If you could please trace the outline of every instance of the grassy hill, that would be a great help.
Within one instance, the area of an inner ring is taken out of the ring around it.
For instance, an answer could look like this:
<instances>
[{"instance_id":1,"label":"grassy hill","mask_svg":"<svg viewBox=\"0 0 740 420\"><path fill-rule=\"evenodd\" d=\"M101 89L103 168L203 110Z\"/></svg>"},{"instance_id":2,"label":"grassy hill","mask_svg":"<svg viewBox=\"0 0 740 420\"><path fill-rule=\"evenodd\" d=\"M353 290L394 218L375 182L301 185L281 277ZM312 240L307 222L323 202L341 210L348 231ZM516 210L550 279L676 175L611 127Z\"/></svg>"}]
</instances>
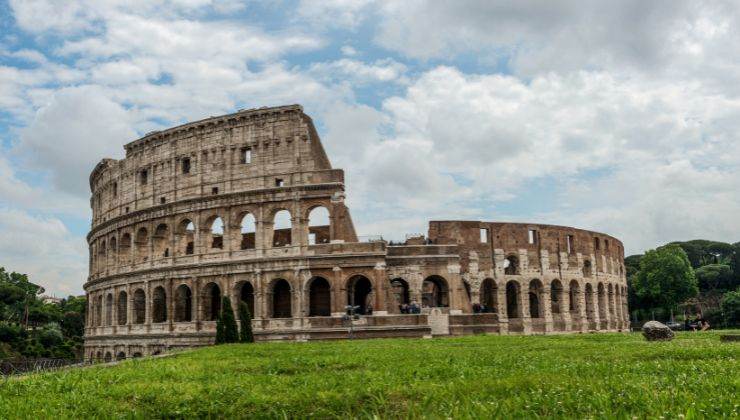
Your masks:
<instances>
[{"instance_id":1,"label":"grassy hill","mask_svg":"<svg viewBox=\"0 0 740 420\"><path fill-rule=\"evenodd\" d=\"M358 341L232 345L205 348L157 359L128 360L114 367L102 366L33 375L9 380L0 384L0 412L5 416L29 418L67 417L182 417L227 416L231 417L338 416L420 417L427 414L436 417L546 416L595 417L662 416L737 417L740 413L740 344L720 344L717 333L682 333L671 343L646 343L640 335L602 334L567 336L481 336L427 340L395 339Z\"/></svg>"}]
</instances>

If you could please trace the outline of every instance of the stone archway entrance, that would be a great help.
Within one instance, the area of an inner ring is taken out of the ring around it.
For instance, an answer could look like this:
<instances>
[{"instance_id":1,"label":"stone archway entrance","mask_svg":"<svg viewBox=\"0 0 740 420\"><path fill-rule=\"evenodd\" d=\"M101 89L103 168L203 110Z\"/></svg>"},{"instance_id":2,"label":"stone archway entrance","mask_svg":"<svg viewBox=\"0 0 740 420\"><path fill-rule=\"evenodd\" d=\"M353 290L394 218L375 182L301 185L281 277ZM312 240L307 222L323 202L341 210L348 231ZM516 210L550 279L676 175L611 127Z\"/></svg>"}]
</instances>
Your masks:
<instances>
[{"instance_id":1,"label":"stone archway entrance","mask_svg":"<svg viewBox=\"0 0 740 420\"><path fill-rule=\"evenodd\" d=\"M350 278L347 289L348 295L348 301L350 305L359 306L357 313L360 314L367 314L368 310L368 306L372 306L372 299L373 293L372 284L368 278L358 275Z\"/></svg>"}]
</instances>

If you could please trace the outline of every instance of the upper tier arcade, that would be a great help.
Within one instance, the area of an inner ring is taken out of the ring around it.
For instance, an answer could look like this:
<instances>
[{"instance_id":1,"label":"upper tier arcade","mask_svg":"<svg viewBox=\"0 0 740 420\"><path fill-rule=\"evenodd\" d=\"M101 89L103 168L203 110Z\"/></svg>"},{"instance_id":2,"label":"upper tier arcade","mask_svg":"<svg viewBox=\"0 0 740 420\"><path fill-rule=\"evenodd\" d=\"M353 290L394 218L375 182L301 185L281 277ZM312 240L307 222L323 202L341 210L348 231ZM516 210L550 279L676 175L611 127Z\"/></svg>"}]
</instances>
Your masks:
<instances>
[{"instance_id":1,"label":"upper tier arcade","mask_svg":"<svg viewBox=\"0 0 740 420\"><path fill-rule=\"evenodd\" d=\"M320 142L311 118L305 114L299 105L245 110L224 116L214 117L151 133L125 146L126 158L121 160L103 159L96 167L90 177L93 233L100 225L113 219L139 211L182 201L235 193L305 185L335 184L343 188L343 171L333 169Z\"/></svg>"}]
</instances>

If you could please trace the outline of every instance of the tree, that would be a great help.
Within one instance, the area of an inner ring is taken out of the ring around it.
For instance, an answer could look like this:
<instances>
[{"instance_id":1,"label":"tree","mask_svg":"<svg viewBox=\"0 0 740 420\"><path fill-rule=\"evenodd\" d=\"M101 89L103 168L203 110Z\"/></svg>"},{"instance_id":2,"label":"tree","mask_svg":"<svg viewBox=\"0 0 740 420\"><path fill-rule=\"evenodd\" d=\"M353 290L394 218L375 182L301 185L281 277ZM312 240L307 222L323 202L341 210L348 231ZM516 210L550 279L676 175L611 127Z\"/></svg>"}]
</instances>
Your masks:
<instances>
[{"instance_id":1,"label":"tree","mask_svg":"<svg viewBox=\"0 0 740 420\"><path fill-rule=\"evenodd\" d=\"M254 342L254 338L251 324L252 318L248 307L245 302L240 302L238 306L239 319L241 324L240 337L241 342L249 343Z\"/></svg>"},{"instance_id":2,"label":"tree","mask_svg":"<svg viewBox=\"0 0 740 420\"><path fill-rule=\"evenodd\" d=\"M663 308L667 311L676 308L678 304L689 298L696 296L698 292L697 281L686 253L678 244L670 244L653 250L647 251L640 262L640 270L635 277L634 287L636 296L653 307Z\"/></svg>"},{"instance_id":3,"label":"tree","mask_svg":"<svg viewBox=\"0 0 740 420\"><path fill-rule=\"evenodd\" d=\"M226 343L233 343L239 341L239 336L236 322L230 300L227 296L222 297L221 313L219 315L217 322L217 329L216 342L217 344Z\"/></svg>"},{"instance_id":4,"label":"tree","mask_svg":"<svg viewBox=\"0 0 740 420\"><path fill-rule=\"evenodd\" d=\"M730 266L725 264L711 264L700 267L694 271L697 279L699 289L703 292L711 292L719 290L727 290L732 288L734 281L734 274Z\"/></svg>"},{"instance_id":5,"label":"tree","mask_svg":"<svg viewBox=\"0 0 740 420\"><path fill-rule=\"evenodd\" d=\"M729 292L725 294L721 304L722 311L724 315L725 325L729 327L740 326L740 288L739 290Z\"/></svg>"}]
</instances>

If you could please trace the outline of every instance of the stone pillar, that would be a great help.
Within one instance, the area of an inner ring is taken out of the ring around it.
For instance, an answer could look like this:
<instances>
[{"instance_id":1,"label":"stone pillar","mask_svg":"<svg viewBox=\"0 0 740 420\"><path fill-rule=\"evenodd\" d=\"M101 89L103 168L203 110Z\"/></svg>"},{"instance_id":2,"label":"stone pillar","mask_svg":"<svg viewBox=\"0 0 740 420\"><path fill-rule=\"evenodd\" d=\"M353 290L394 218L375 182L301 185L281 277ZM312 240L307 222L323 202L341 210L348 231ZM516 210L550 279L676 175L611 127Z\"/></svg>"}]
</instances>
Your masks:
<instances>
[{"instance_id":1,"label":"stone pillar","mask_svg":"<svg viewBox=\"0 0 740 420\"><path fill-rule=\"evenodd\" d=\"M332 295L331 299L332 313L335 314L344 314L345 310L344 306L346 305L345 301L346 291L341 268L337 266L332 268L333 275L331 291Z\"/></svg>"},{"instance_id":2,"label":"stone pillar","mask_svg":"<svg viewBox=\"0 0 740 420\"><path fill-rule=\"evenodd\" d=\"M168 326L170 331L174 331L174 309L173 280L174 279L170 278L165 281L166 301L166 315Z\"/></svg>"},{"instance_id":3,"label":"stone pillar","mask_svg":"<svg viewBox=\"0 0 740 420\"><path fill-rule=\"evenodd\" d=\"M554 330L552 310L551 287L550 285L544 285L542 289L542 294L540 298L540 305L543 309L543 316L545 323L545 333L551 332Z\"/></svg>"},{"instance_id":4,"label":"stone pillar","mask_svg":"<svg viewBox=\"0 0 740 420\"><path fill-rule=\"evenodd\" d=\"M497 312L499 323L500 334L508 334L508 320L507 309L506 286L506 282L503 282L503 284L497 284L497 290L496 288L497 298Z\"/></svg>"},{"instance_id":5,"label":"stone pillar","mask_svg":"<svg viewBox=\"0 0 740 420\"><path fill-rule=\"evenodd\" d=\"M531 320L529 304L529 287L524 287L520 282L519 287L519 304L523 329L523 333L527 334L531 333Z\"/></svg>"},{"instance_id":6,"label":"stone pillar","mask_svg":"<svg viewBox=\"0 0 740 420\"><path fill-rule=\"evenodd\" d=\"M594 286L596 287L592 287L591 297L593 305L593 317L595 325L595 330L600 330L600 323L601 319L600 314L600 308L598 290L598 285Z\"/></svg>"},{"instance_id":7,"label":"stone pillar","mask_svg":"<svg viewBox=\"0 0 740 420\"><path fill-rule=\"evenodd\" d=\"M388 293L388 285L389 281L387 275L385 263L378 262L373 271L374 281L377 290L376 291L374 307L374 312L376 312L380 315L387 314L390 312L387 299Z\"/></svg>"},{"instance_id":8,"label":"stone pillar","mask_svg":"<svg viewBox=\"0 0 740 420\"><path fill-rule=\"evenodd\" d=\"M152 309L151 307L152 303L151 288L149 282L145 280L144 284L145 296L145 323L147 332L150 330L152 321Z\"/></svg>"},{"instance_id":9,"label":"stone pillar","mask_svg":"<svg viewBox=\"0 0 740 420\"><path fill-rule=\"evenodd\" d=\"M577 294L576 298L578 299L578 308L579 316L581 320L581 332L589 332L589 323L587 314L586 299L586 293L585 282L579 282L579 289L581 292Z\"/></svg>"}]
</instances>

